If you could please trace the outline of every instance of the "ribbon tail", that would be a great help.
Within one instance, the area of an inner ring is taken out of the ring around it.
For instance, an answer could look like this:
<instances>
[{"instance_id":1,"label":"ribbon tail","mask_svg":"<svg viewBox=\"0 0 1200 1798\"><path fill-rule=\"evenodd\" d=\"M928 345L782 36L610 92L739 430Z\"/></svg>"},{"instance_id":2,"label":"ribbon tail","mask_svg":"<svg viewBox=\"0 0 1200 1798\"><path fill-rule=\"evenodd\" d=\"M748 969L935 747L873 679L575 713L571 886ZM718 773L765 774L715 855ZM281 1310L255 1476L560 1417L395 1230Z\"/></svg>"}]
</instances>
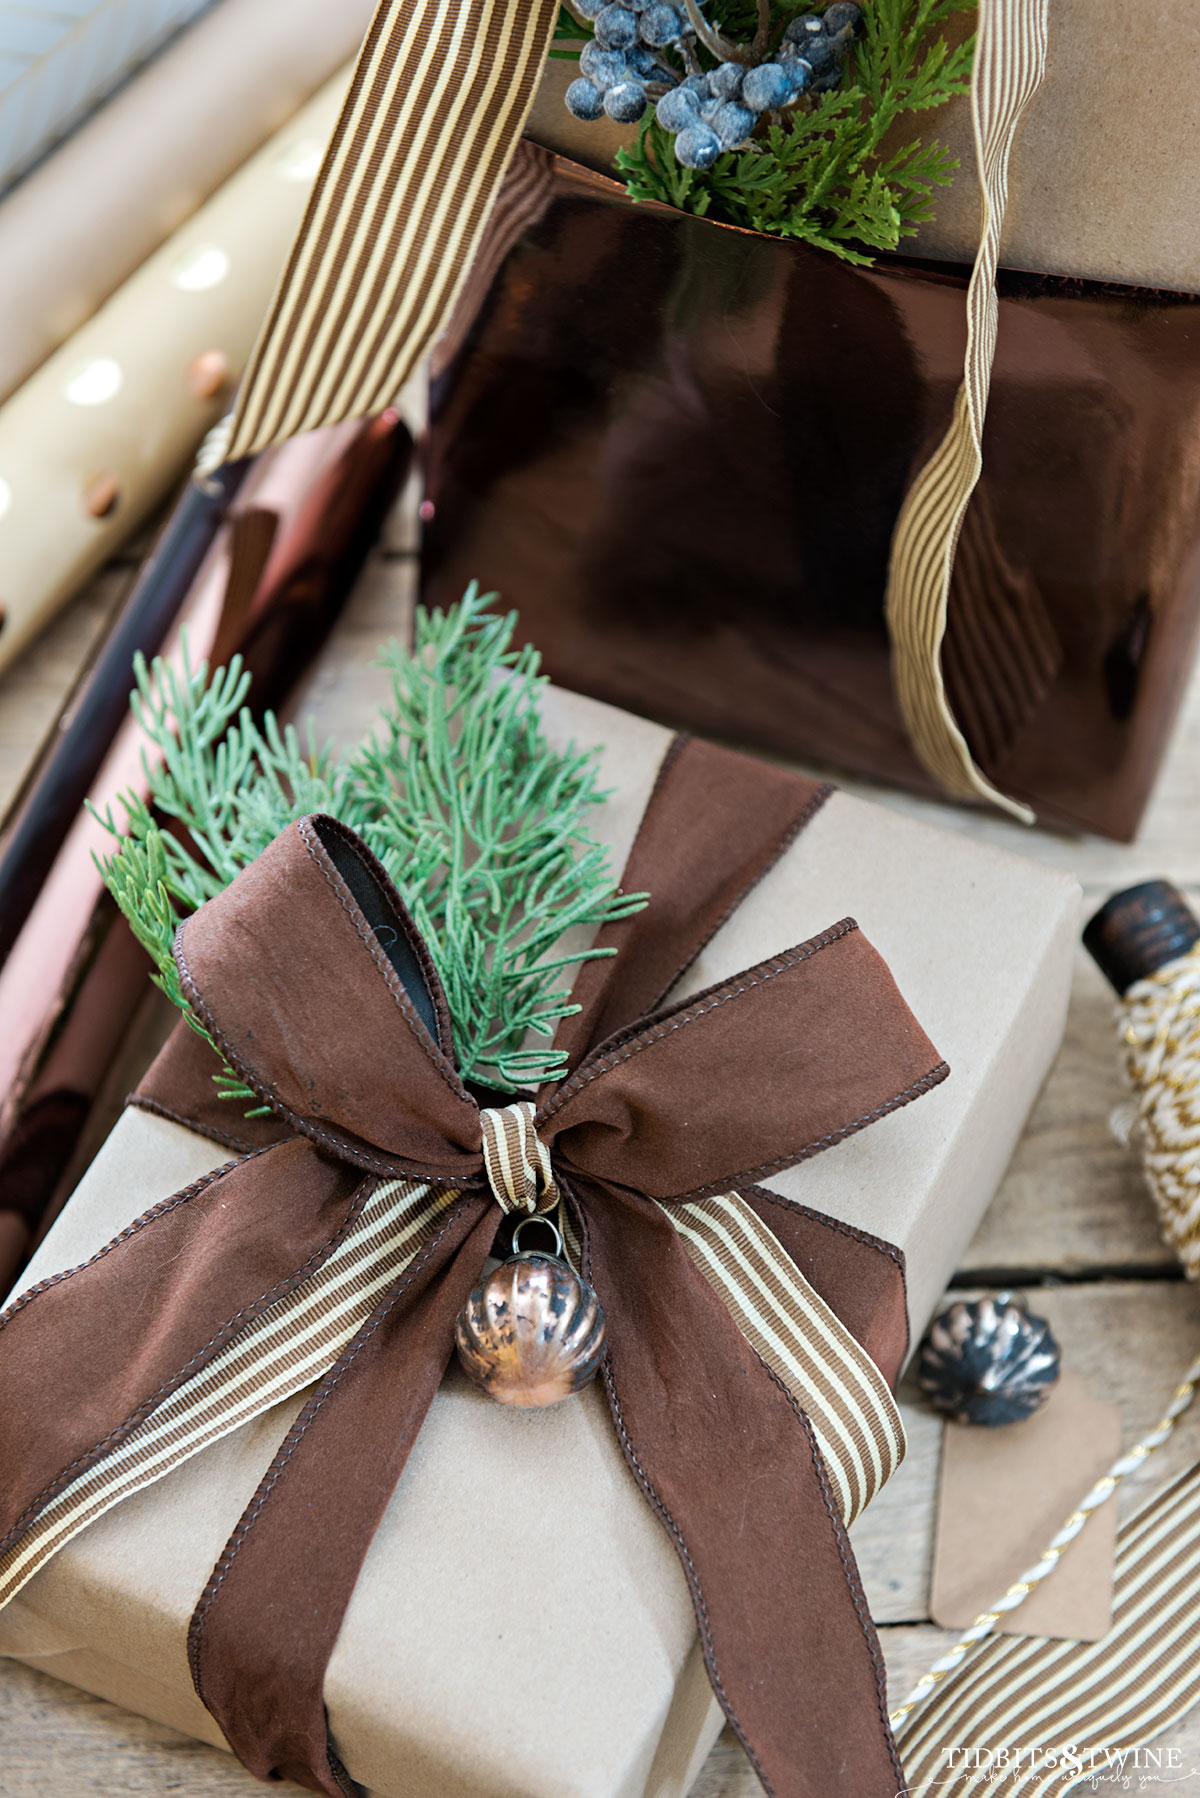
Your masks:
<instances>
[{"instance_id":1,"label":"ribbon tail","mask_svg":"<svg viewBox=\"0 0 1200 1798\"><path fill-rule=\"evenodd\" d=\"M367 1551L410 1452L453 1350L455 1320L479 1274L498 1227L499 1208L481 1196L459 1199L307 1400L221 1556L191 1621L189 1655L196 1690L244 1764L262 1779L290 1778L308 1789L339 1798L356 1790L331 1745L323 1695L326 1668Z\"/></svg>"},{"instance_id":2,"label":"ribbon tail","mask_svg":"<svg viewBox=\"0 0 1200 1798\"><path fill-rule=\"evenodd\" d=\"M295 1140L220 1168L145 1213L83 1264L50 1277L17 1298L0 1317L0 1600L4 1604L59 1547L127 1492L140 1426L262 1316L325 1262L353 1224L367 1194L360 1173L322 1158L307 1142Z\"/></svg>"},{"instance_id":3,"label":"ribbon tail","mask_svg":"<svg viewBox=\"0 0 1200 1798\"><path fill-rule=\"evenodd\" d=\"M562 1020L555 1039L574 1070L591 1048L657 1008L721 927L817 813L834 789L699 739L677 736L666 754L622 877L621 888L626 894L649 888L653 900L643 911L601 927L594 946L618 952L615 958L583 962L570 995L580 1011Z\"/></svg>"},{"instance_id":4,"label":"ribbon tail","mask_svg":"<svg viewBox=\"0 0 1200 1798\"><path fill-rule=\"evenodd\" d=\"M688 1581L712 1688L766 1791L780 1798L897 1798L905 1782L889 1729L882 1658L828 1473L810 1426L793 1398L740 1334L724 1305L691 1261L668 1215L635 1195L609 1191L605 1203L586 1206L585 1266L608 1313L610 1350L604 1375L624 1457L672 1540Z\"/></svg>"}]
</instances>

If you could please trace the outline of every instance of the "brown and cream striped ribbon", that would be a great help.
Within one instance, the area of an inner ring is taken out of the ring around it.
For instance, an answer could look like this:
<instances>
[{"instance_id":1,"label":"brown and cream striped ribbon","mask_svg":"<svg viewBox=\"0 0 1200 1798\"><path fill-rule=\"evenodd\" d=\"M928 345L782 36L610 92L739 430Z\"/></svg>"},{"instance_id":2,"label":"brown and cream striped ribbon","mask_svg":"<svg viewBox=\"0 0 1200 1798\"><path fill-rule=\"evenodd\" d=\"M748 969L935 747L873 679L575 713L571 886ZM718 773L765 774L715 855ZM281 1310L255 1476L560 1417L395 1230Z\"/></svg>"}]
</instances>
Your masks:
<instances>
[{"instance_id":1,"label":"brown and cream striped ribbon","mask_svg":"<svg viewBox=\"0 0 1200 1798\"><path fill-rule=\"evenodd\" d=\"M548 1149L534 1127L536 1106L530 1101L520 1101L506 1107L484 1109L481 1113L483 1163L489 1184L504 1213L519 1210L531 1213L553 1210L559 1202Z\"/></svg>"},{"instance_id":2,"label":"brown and cream striped ribbon","mask_svg":"<svg viewBox=\"0 0 1200 1798\"><path fill-rule=\"evenodd\" d=\"M851 1524L896 1470L907 1452L903 1420L891 1392L875 1364L802 1275L752 1209L737 1193L664 1207L692 1260L722 1299L742 1334L805 1412L821 1451L844 1523ZM566 1205L558 1217L567 1257L578 1272L583 1250Z\"/></svg>"},{"instance_id":3,"label":"brown and cream striped ribbon","mask_svg":"<svg viewBox=\"0 0 1200 1798\"><path fill-rule=\"evenodd\" d=\"M160 1480L191 1457L321 1379L368 1321L379 1299L437 1229L461 1194L422 1182L375 1182L357 1219L329 1258L292 1292L269 1308L200 1372L180 1386L104 1459L70 1483L0 1561L0 1608L80 1531L125 1499ZM904 1450L903 1426L890 1391L873 1363L744 1201L732 1195L664 1208L692 1256L751 1345L793 1394L812 1424L846 1522L853 1519L900 1463ZM494 1192L505 1211L558 1204L546 1150L533 1129L533 1104L523 1103L483 1113L485 1166ZM579 1246L564 1216L573 1261L578 1265Z\"/></svg>"},{"instance_id":4,"label":"brown and cream striped ribbon","mask_svg":"<svg viewBox=\"0 0 1200 1798\"><path fill-rule=\"evenodd\" d=\"M1200 1465L1190 1469L1122 1525L1118 1537L1112 1628L1095 1644L1033 1637L991 1638L896 1734L913 1798L1057 1798L1073 1790L1139 1790L1179 1782L1200 1769L1175 1766L1145 1746L1200 1701Z\"/></svg>"},{"instance_id":5,"label":"brown and cream striped ribbon","mask_svg":"<svg viewBox=\"0 0 1200 1798\"><path fill-rule=\"evenodd\" d=\"M459 1195L457 1191L414 1182L375 1183L351 1229L316 1272L260 1315L213 1360L148 1415L109 1456L68 1485L0 1561L0 1607L73 1537L124 1499L156 1482L195 1454L320 1379L368 1320L378 1300L431 1236Z\"/></svg>"},{"instance_id":6,"label":"brown and cream striped ribbon","mask_svg":"<svg viewBox=\"0 0 1200 1798\"><path fill-rule=\"evenodd\" d=\"M555 155L525 137L501 187L476 256L444 329L431 346L429 371L434 381L456 360L487 299L496 276L519 239L538 225L555 197Z\"/></svg>"},{"instance_id":7,"label":"brown and cream striped ribbon","mask_svg":"<svg viewBox=\"0 0 1200 1798\"><path fill-rule=\"evenodd\" d=\"M809 1419L825 1460L844 1521L851 1524L900 1464L906 1447L902 1418L880 1370L812 1287L750 1205L734 1191L723 1195L661 1206L695 1265L716 1291L752 1348L788 1389ZM482 1111L484 1165L493 1191L504 1210L549 1211L559 1203L547 1150L535 1131L532 1102ZM563 1205L558 1222L569 1259L578 1272L582 1251L567 1205Z\"/></svg>"},{"instance_id":8,"label":"brown and cream striped ribbon","mask_svg":"<svg viewBox=\"0 0 1200 1798\"><path fill-rule=\"evenodd\" d=\"M986 487L979 487L965 515L955 557L953 591L953 629L943 645L943 664L951 703L978 757L995 764L1008 752L1045 698L1062 664L1062 648L1036 582L1008 558Z\"/></svg>"},{"instance_id":9,"label":"brown and cream striped ribbon","mask_svg":"<svg viewBox=\"0 0 1200 1798\"><path fill-rule=\"evenodd\" d=\"M849 1526L903 1461L906 1445L902 1419L890 1389L876 1365L806 1279L750 1205L735 1192L664 1207L694 1264L718 1293L751 1347L785 1385L807 1416L827 1466L844 1522Z\"/></svg>"},{"instance_id":10,"label":"brown and cream striped ribbon","mask_svg":"<svg viewBox=\"0 0 1200 1798\"><path fill-rule=\"evenodd\" d=\"M380 0L294 246L251 359L228 432L213 439L201 459L203 469L246 456L309 429L379 412L390 404L451 315L527 117L553 32L556 0Z\"/></svg>"},{"instance_id":11,"label":"brown and cream striped ribbon","mask_svg":"<svg viewBox=\"0 0 1200 1798\"><path fill-rule=\"evenodd\" d=\"M982 436L998 329L997 266L1008 193L1009 161L1021 115L1042 80L1046 63L1049 0L981 0L972 88L972 112L982 206L981 238L967 296L968 332L964 376L947 433L907 494L893 537L886 603L896 694L909 737L922 763L947 791L961 798L984 798L1026 822L1034 822L1029 809L999 792L977 767L947 698L941 658L956 551L963 520L982 471Z\"/></svg>"},{"instance_id":12,"label":"brown and cream striped ribbon","mask_svg":"<svg viewBox=\"0 0 1200 1798\"><path fill-rule=\"evenodd\" d=\"M303 222L229 420L209 437L198 462L202 474L307 430L384 410L449 323L466 285L529 111L551 37L558 0L380 0ZM950 430L906 498L894 536L886 604L898 701L917 755L940 783L957 796L986 798L1027 822L1033 814L995 789L978 770L949 703L940 659L959 532L982 467L982 432L997 331L996 267L1006 203L1009 159L1020 117L1045 72L1047 0L980 0L972 108L983 205L981 241L968 294L968 344L964 377ZM537 195L516 195L515 216Z\"/></svg>"}]
</instances>

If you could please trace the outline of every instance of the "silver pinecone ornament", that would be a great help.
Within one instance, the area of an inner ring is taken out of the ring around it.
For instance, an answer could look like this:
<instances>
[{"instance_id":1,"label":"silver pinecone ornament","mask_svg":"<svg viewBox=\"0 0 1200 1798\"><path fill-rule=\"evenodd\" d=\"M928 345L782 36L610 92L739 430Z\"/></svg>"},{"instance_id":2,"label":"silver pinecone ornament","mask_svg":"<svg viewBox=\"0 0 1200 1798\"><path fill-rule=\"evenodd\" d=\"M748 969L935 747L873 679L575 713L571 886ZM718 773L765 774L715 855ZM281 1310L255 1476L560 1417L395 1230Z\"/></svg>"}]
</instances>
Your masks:
<instances>
[{"instance_id":1,"label":"silver pinecone ornament","mask_svg":"<svg viewBox=\"0 0 1200 1798\"><path fill-rule=\"evenodd\" d=\"M957 1301L935 1319L920 1348L918 1368L919 1384L935 1408L957 1422L996 1427L1024 1420L1041 1408L1059 1376L1061 1355L1047 1321L1033 1315L1007 1293L972 1301Z\"/></svg>"}]
</instances>

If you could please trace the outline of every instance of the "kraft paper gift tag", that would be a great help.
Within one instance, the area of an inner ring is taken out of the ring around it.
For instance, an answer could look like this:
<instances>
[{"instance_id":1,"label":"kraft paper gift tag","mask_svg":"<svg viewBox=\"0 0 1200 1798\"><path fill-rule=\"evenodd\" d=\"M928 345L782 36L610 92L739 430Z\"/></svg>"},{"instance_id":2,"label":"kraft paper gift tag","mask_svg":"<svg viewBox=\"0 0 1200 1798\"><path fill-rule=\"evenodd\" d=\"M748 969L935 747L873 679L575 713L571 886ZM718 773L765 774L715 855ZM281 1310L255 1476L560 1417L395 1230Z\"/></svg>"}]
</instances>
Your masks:
<instances>
[{"instance_id":1,"label":"kraft paper gift tag","mask_svg":"<svg viewBox=\"0 0 1200 1798\"><path fill-rule=\"evenodd\" d=\"M933 1621L946 1628L967 1628L1040 1558L1053 1536L1084 1495L1121 1453L1121 1418L1116 1406L1093 1399L1083 1378L1066 1369L1042 1410L1024 1422L994 1429L949 1423L945 1426L930 1608ZM1096 1642L1109 1631L1112 1619L1112 1593L1117 1512L1111 1501L1096 1511L1041 1588L996 1626L1001 1633Z\"/></svg>"}]
</instances>

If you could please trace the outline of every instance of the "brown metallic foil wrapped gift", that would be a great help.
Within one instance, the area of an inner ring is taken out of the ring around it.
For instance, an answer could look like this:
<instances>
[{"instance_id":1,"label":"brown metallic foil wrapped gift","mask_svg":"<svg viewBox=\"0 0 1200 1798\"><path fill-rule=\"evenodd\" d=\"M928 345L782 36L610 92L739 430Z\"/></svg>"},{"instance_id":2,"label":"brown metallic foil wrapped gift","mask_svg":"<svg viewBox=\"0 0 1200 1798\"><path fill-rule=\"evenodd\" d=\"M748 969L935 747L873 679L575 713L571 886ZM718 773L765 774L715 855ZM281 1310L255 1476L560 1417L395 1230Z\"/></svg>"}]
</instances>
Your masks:
<instances>
[{"instance_id":1,"label":"brown metallic foil wrapped gift","mask_svg":"<svg viewBox=\"0 0 1200 1798\"><path fill-rule=\"evenodd\" d=\"M573 64L550 65L485 247L436 361L428 491L427 594L442 600L473 576L504 591L558 681L673 723L937 791L896 693L906 685L884 615L897 520L949 426L965 368L968 275L980 243L980 199L968 98L921 118L920 133L946 140L962 166L906 257L859 269L813 249L630 200L605 171L627 128L573 122L561 101ZM1196 644L1200 540L1200 267L1193 225L1199 88L1193 59L1169 54L1195 30L1188 5L1168 0L1156 11L1154 55L1119 54L1128 14L1115 0L1057 0L1042 14L1049 56L1014 135L1000 258L997 348L982 440L983 471L959 533L941 662L950 707L983 774L1046 823L1132 837L1154 780ZM912 636L937 663L930 618L914 616ZM1003 31L999 6L980 6L980 33ZM1018 9L1032 34L1040 9L1032 2ZM1010 43L1001 84L1018 78ZM977 23L969 14L951 22L956 37Z\"/></svg>"},{"instance_id":2,"label":"brown metallic foil wrapped gift","mask_svg":"<svg viewBox=\"0 0 1200 1798\"><path fill-rule=\"evenodd\" d=\"M620 184L525 144L537 215L503 257L469 327L458 320L459 352L434 380L428 485L427 598L444 602L472 576L503 591L557 681L676 724L928 788L895 706L883 605L892 532L904 492L945 428L963 370L965 269L889 258L862 270L813 250L628 200ZM1181 695L1200 620L1196 571L1200 545L1200 312L1192 297L1002 272L999 335L981 481L967 515L955 566L944 666L954 708L981 765L1000 788L1030 802L1041 820L1127 838L1136 830Z\"/></svg>"}]
</instances>

